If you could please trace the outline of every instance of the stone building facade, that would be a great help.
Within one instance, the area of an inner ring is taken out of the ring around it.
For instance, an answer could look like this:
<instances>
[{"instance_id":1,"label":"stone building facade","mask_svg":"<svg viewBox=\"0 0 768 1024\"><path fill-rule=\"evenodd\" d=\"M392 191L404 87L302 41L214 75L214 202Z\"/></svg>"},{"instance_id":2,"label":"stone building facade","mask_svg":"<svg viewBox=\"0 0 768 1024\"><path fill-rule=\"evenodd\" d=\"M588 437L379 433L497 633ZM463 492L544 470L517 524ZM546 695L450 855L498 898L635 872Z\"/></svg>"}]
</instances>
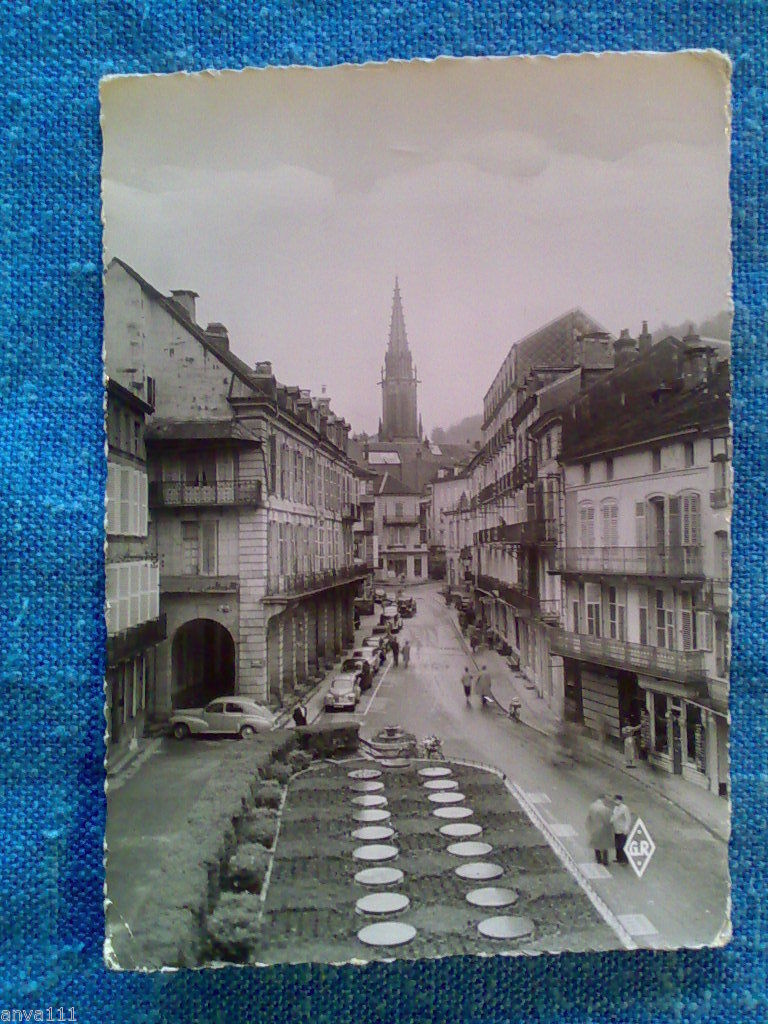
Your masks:
<instances>
[{"instance_id":1,"label":"stone building facade","mask_svg":"<svg viewBox=\"0 0 768 1024\"><path fill-rule=\"evenodd\" d=\"M239 693L276 706L290 701L295 690L329 664L352 638L352 609L358 581L365 575L354 564L352 526L358 514L354 465L347 454L349 426L331 411L329 399L278 383L268 362L249 366L230 351L227 331L218 323L204 328L195 322L195 293L179 291L165 297L122 261L112 260L105 277L105 330L107 350L139 396L153 386L157 398L148 429L150 515L156 532L162 609L167 617L167 638L158 648L154 716L163 718L175 707L194 704L224 693Z\"/></svg>"}]
</instances>

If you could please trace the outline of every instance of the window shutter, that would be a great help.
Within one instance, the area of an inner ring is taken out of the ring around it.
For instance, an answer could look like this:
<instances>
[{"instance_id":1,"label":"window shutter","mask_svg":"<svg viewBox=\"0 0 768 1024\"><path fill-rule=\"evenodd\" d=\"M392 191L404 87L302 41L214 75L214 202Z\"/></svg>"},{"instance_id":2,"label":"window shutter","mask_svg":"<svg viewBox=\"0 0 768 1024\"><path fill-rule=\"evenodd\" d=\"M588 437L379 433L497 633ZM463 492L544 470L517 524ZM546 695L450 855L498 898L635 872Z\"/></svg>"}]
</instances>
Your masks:
<instances>
[{"instance_id":1,"label":"window shutter","mask_svg":"<svg viewBox=\"0 0 768 1024\"><path fill-rule=\"evenodd\" d=\"M107 505L106 510L106 530L107 534L115 534L119 532L119 521L120 517L119 498L119 470L114 463L108 463L106 494Z\"/></svg>"},{"instance_id":2,"label":"window shutter","mask_svg":"<svg viewBox=\"0 0 768 1024\"><path fill-rule=\"evenodd\" d=\"M141 564L141 579L140 602L139 614L141 623L150 620L150 565L148 561Z\"/></svg>"},{"instance_id":3,"label":"window shutter","mask_svg":"<svg viewBox=\"0 0 768 1024\"><path fill-rule=\"evenodd\" d=\"M146 473L138 472L139 490L139 515L138 532L140 536L146 537L148 532L148 482Z\"/></svg>"},{"instance_id":4,"label":"window shutter","mask_svg":"<svg viewBox=\"0 0 768 1024\"><path fill-rule=\"evenodd\" d=\"M677 548L681 546L681 503L679 497L669 497L669 548Z\"/></svg>"},{"instance_id":5,"label":"window shutter","mask_svg":"<svg viewBox=\"0 0 768 1024\"><path fill-rule=\"evenodd\" d=\"M159 616L159 565L150 563L150 618L154 619Z\"/></svg>"},{"instance_id":6,"label":"window shutter","mask_svg":"<svg viewBox=\"0 0 768 1024\"><path fill-rule=\"evenodd\" d=\"M217 529L218 523L214 520L204 520L202 523L202 574L207 575L216 575L217 571L216 557L217 553Z\"/></svg>"},{"instance_id":7,"label":"window shutter","mask_svg":"<svg viewBox=\"0 0 768 1024\"><path fill-rule=\"evenodd\" d=\"M713 648L713 622L711 612L705 611L696 611L696 645L697 649L710 652Z\"/></svg>"},{"instance_id":8,"label":"window shutter","mask_svg":"<svg viewBox=\"0 0 768 1024\"><path fill-rule=\"evenodd\" d=\"M646 507L644 502L635 502L635 532L636 546L644 549L647 545L646 522Z\"/></svg>"},{"instance_id":9,"label":"window shutter","mask_svg":"<svg viewBox=\"0 0 768 1024\"><path fill-rule=\"evenodd\" d=\"M111 635L117 632L117 617L118 613L117 602L117 588L118 578L117 567L109 565L106 568L106 618L107 632Z\"/></svg>"}]
</instances>

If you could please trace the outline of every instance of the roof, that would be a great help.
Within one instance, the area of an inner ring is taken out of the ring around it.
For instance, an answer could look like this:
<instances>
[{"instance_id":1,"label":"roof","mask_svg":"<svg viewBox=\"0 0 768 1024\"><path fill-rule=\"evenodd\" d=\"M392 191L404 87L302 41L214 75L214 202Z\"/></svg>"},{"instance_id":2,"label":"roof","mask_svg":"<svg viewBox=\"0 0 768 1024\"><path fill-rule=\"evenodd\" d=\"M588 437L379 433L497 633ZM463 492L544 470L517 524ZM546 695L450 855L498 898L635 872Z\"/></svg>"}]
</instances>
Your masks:
<instances>
[{"instance_id":1,"label":"roof","mask_svg":"<svg viewBox=\"0 0 768 1024\"><path fill-rule=\"evenodd\" d=\"M395 451L370 451L368 457L368 461L370 465L401 465L401 460L400 455Z\"/></svg>"},{"instance_id":2,"label":"roof","mask_svg":"<svg viewBox=\"0 0 768 1024\"><path fill-rule=\"evenodd\" d=\"M260 444L260 438L235 419L229 420L154 420L146 429L146 438L148 442L176 441L200 441L227 440L236 442Z\"/></svg>"},{"instance_id":3,"label":"roof","mask_svg":"<svg viewBox=\"0 0 768 1024\"><path fill-rule=\"evenodd\" d=\"M728 429L730 413L730 384L729 363L717 361L703 382L687 387L681 375L682 359L686 344L671 336L657 343L646 354L607 374L576 398L564 416L563 427L562 457L564 461L575 461L596 454L692 431Z\"/></svg>"},{"instance_id":4,"label":"roof","mask_svg":"<svg viewBox=\"0 0 768 1024\"><path fill-rule=\"evenodd\" d=\"M375 492L376 496L401 495L420 497L420 492L408 487L395 477L388 473L385 473L381 480L381 484L376 488Z\"/></svg>"},{"instance_id":5,"label":"roof","mask_svg":"<svg viewBox=\"0 0 768 1024\"><path fill-rule=\"evenodd\" d=\"M149 415L153 412L154 406L147 402L133 391L126 387L114 378L106 377L106 386L108 393L130 406L136 411Z\"/></svg>"}]
</instances>

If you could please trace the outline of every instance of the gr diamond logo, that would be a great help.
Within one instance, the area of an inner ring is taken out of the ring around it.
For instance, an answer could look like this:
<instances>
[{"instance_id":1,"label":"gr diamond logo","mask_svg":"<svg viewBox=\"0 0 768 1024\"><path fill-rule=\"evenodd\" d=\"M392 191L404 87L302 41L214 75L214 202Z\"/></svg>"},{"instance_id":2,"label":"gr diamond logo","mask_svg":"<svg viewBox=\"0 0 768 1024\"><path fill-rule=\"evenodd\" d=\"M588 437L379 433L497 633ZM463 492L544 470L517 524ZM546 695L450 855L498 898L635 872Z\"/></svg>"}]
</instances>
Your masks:
<instances>
[{"instance_id":1,"label":"gr diamond logo","mask_svg":"<svg viewBox=\"0 0 768 1024\"><path fill-rule=\"evenodd\" d=\"M647 828L641 818L638 818L627 838L625 845L625 851L628 860L638 878L642 878L655 851L656 847Z\"/></svg>"}]
</instances>

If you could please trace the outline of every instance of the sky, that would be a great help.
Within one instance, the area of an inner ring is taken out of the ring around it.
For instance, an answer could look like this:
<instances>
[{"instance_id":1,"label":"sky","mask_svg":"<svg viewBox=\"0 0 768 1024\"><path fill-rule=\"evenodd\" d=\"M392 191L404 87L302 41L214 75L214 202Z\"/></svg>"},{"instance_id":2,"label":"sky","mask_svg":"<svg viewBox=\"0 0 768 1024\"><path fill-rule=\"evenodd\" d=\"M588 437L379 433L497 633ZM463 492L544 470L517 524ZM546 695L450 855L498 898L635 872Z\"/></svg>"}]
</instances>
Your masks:
<instances>
[{"instance_id":1,"label":"sky","mask_svg":"<svg viewBox=\"0 0 768 1024\"><path fill-rule=\"evenodd\" d=\"M269 359L279 380L320 393L325 385L334 409L358 431L376 431L381 408L380 371L387 343L395 275L399 278L408 339L420 377L419 406L427 432L481 411L483 396L514 341L577 305L612 332L701 320L730 307L729 64L716 54L686 53L415 61L315 69L293 67L185 75L114 77L102 82L104 261L118 255L162 292L184 287L198 291L197 322L224 322L232 350L249 363Z\"/></svg>"}]
</instances>

